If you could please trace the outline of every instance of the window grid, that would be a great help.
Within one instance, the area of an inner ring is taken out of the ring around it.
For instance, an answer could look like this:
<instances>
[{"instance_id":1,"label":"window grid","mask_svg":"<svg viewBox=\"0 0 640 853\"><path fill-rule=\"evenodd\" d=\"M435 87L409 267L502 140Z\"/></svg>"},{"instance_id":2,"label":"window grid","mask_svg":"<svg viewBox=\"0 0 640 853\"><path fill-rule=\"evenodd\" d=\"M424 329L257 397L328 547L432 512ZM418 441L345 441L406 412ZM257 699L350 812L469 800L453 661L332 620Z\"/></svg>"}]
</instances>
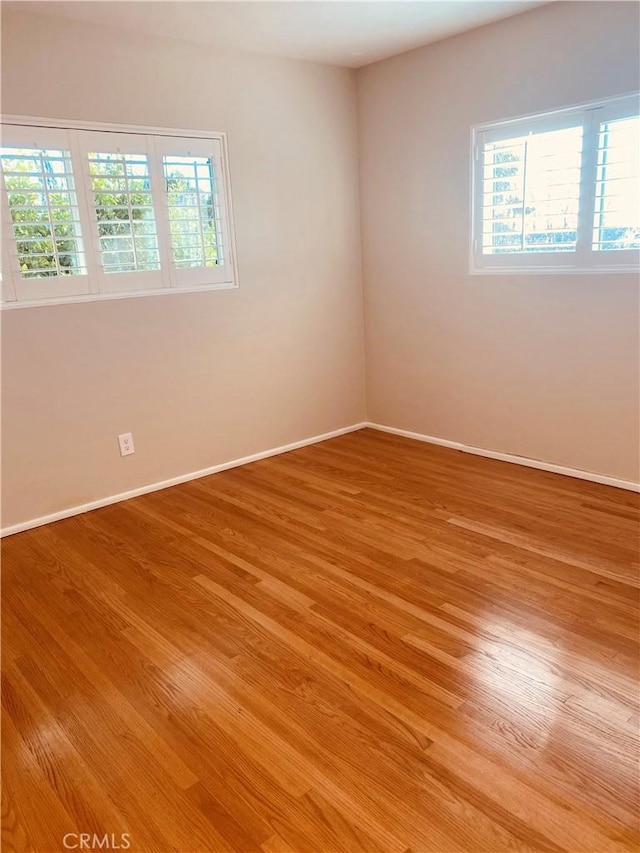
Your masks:
<instances>
[{"instance_id":1,"label":"window grid","mask_svg":"<svg viewBox=\"0 0 640 853\"><path fill-rule=\"evenodd\" d=\"M177 131L92 124L87 126L54 121L8 117L4 120L2 144L23 151L63 154L49 171L55 172L54 191L47 200L43 197L42 166L34 157L19 166L27 175L28 194L8 196L5 175L12 165L0 158L0 207L5 225L2 231L2 264L5 274L0 280L4 308L191 290L237 287L235 252L225 134L182 135ZM212 184L202 185L203 172L196 172L200 189L211 193L193 197L194 207L185 214L193 220L183 227L195 236L183 239L188 266L175 264L168 199L164 183L163 154L173 157L206 157ZM137 165L113 167L113 152L139 153ZM21 275L19 258L29 254L29 270L22 264L26 279ZM18 218L23 229L15 230L12 225ZM78 257L69 258L69 251L78 249ZM43 248L41 238L51 241ZM67 241L75 237L77 245Z\"/></svg>"},{"instance_id":2,"label":"window grid","mask_svg":"<svg viewBox=\"0 0 640 853\"><path fill-rule=\"evenodd\" d=\"M582 127L576 127L524 137L504 143L485 143L482 182L482 254L495 254L575 251L577 239ZM570 156L561 149L570 146Z\"/></svg>"},{"instance_id":3,"label":"window grid","mask_svg":"<svg viewBox=\"0 0 640 853\"><path fill-rule=\"evenodd\" d=\"M593 251L618 251L628 249L640 249L640 202L638 190L638 179L640 155L640 116L600 124L598 138L598 161L593 233ZM608 204L615 198L614 206Z\"/></svg>"},{"instance_id":4,"label":"window grid","mask_svg":"<svg viewBox=\"0 0 640 853\"><path fill-rule=\"evenodd\" d=\"M71 156L69 150L4 147L0 149L0 159L17 254L20 277L25 280L44 277L79 275L87 275L87 270L80 234L80 221L71 166ZM30 197L34 200L31 204L14 203L15 198L26 200ZM34 252L31 247L40 249Z\"/></svg>"},{"instance_id":5,"label":"window grid","mask_svg":"<svg viewBox=\"0 0 640 853\"><path fill-rule=\"evenodd\" d=\"M94 208L97 221L103 267L106 274L160 270L160 261L147 154L131 154L90 152L88 156ZM148 234L138 233L136 226L138 222L144 222L148 227ZM115 204L107 200L110 194L118 200ZM117 241L116 248L110 248L109 240ZM131 186L134 181L142 186ZM144 197L148 204L141 203Z\"/></svg>"},{"instance_id":6,"label":"window grid","mask_svg":"<svg viewBox=\"0 0 640 853\"><path fill-rule=\"evenodd\" d=\"M636 94L560 111L473 129L473 162L472 231L470 267L471 273L522 272L638 271L640 267L640 98Z\"/></svg>"},{"instance_id":7,"label":"window grid","mask_svg":"<svg viewBox=\"0 0 640 853\"><path fill-rule=\"evenodd\" d=\"M163 171L167 196L174 263L178 269L196 266L217 266L223 264L221 228L214 161L211 157L193 156L165 155L163 159ZM196 208L196 216L190 213Z\"/></svg>"}]
</instances>

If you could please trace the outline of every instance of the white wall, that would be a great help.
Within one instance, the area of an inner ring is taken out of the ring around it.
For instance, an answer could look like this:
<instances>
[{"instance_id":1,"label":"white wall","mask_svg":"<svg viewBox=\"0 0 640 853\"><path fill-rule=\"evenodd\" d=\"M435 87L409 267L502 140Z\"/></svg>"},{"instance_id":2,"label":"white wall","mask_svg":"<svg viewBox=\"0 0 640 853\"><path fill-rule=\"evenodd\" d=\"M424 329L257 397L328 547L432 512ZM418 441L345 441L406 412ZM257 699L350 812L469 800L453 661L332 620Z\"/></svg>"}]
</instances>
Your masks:
<instances>
[{"instance_id":1,"label":"white wall","mask_svg":"<svg viewBox=\"0 0 640 853\"><path fill-rule=\"evenodd\" d=\"M4 113L228 132L241 289L7 311L2 316L3 376L3 527L359 422L365 417L354 72L322 65L225 52L27 14L2 11L2 107ZM137 453L123 460L118 454L116 435L132 430Z\"/></svg>"},{"instance_id":2,"label":"white wall","mask_svg":"<svg viewBox=\"0 0 640 853\"><path fill-rule=\"evenodd\" d=\"M429 435L630 480L638 480L640 390L637 276L627 275L502 276L472 277L468 274L470 125L551 109L640 89L638 53L639 6L630 2L571 2L551 4L364 68L359 72L360 154L367 367L368 420Z\"/></svg>"}]
</instances>

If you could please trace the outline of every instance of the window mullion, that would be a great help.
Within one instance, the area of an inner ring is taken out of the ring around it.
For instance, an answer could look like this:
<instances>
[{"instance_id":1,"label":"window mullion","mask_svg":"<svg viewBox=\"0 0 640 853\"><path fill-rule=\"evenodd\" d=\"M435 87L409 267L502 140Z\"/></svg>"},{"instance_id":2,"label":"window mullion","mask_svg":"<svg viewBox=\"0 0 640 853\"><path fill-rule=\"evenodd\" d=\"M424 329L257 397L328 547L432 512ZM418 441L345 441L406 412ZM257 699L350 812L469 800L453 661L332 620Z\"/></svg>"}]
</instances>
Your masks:
<instances>
[{"instance_id":1,"label":"window mullion","mask_svg":"<svg viewBox=\"0 0 640 853\"><path fill-rule=\"evenodd\" d=\"M51 207L50 195L46 187L46 177L44 169L43 159L41 155L38 161L42 178L43 186L43 195L46 207L48 225L51 236L51 240L56 272L59 276L61 268L53 217Z\"/></svg>"},{"instance_id":2,"label":"window mullion","mask_svg":"<svg viewBox=\"0 0 640 853\"><path fill-rule=\"evenodd\" d=\"M198 213L198 222L202 255L202 260L203 266L206 266L206 255L207 247L203 222L204 222L204 212L202 206L201 196L198 178L197 167L194 165L193 169L194 173L194 182ZM217 235L217 230L215 227L215 185L214 180L215 174L211 173L212 199L212 208L214 212L214 230ZM217 247L217 238L216 245Z\"/></svg>"},{"instance_id":3,"label":"window mullion","mask_svg":"<svg viewBox=\"0 0 640 853\"><path fill-rule=\"evenodd\" d=\"M173 256L167 196L164 173L162 166L162 156L156 138L150 136L148 140L149 144L148 148L150 183L153 204L156 212L156 229L160 259L163 286L169 288L175 287Z\"/></svg>"},{"instance_id":4,"label":"window mullion","mask_svg":"<svg viewBox=\"0 0 640 853\"><path fill-rule=\"evenodd\" d=\"M576 253L576 266L582 268L591 267L593 263L592 243L593 239L593 222L595 203L597 178L598 142L599 123L598 119L599 109L592 109L585 112L583 128L583 145L581 166Z\"/></svg>"},{"instance_id":5,"label":"window mullion","mask_svg":"<svg viewBox=\"0 0 640 853\"><path fill-rule=\"evenodd\" d=\"M136 270L140 269L138 262L138 254L136 242L136 237L132 201L132 192L129 181L127 161L122 160L123 178L125 186L125 194L131 239L131 245L134 261L133 263Z\"/></svg>"},{"instance_id":6,"label":"window mullion","mask_svg":"<svg viewBox=\"0 0 640 853\"><path fill-rule=\"evenodd\" d=\"M529 141L527 138L524 143L523 154L523 166L522 189L522 205L521 228L521 251L525 252L525 233L527 198L527 174L529 145Z\"/></svg>"},{"instance_id":7,"label":"window mullion","mask_svg":"<svg viewBox=\"0 0 640 853\"><path fill-rule=\"evenodd\" d=\"M2 296L4 301L17 301L16 277L19 276L19 263L17 246L12 218L9 209L7 191L3 172L0 168L0 211L3 237L2 242Z\"/></svg>"},{"instance_id":8,"label":"window mullion","mask_svg":"<svg viewBox=\"0 0 640 853\"><path fill-rule=\"evenodd\" d=\"M483 218L482 189L482 178L484 143L484 132L475 130L472 134L471 189L471 197L472 243L470 255L470 269L475 265L481 266L482 262L482 237L483 231L482 226Z\"/></svg>"},{"instance_id":9,"label":"window mullion","mask_svg":"<svg viewBox=\"0 0 640 853\"><path fill-rule=\"evenodd\" d=\"M214 197L215 213L220 212L220 225L218 229L218 219L216 215L216 235L222 241L223 255L223 263L222 268L228 270L227 275L231 274L236 275L235 264L235 259L232 253L232 243L230 230L232 218L231 199L229 175L226 170L227 162L223 145L217 141L214 145L213 159L215 166L215 174L216 180L214 184L215 193Z\"/></svg>"},{"instance_id":10,"label":"window mullion","mask_svg":"<svg viewBox=\"0 0 640 853\"><path fill-rule=\"evenodd\" d=\"M92 293L103 293L104 270L101 258L99 232L97 218L93 201L93 194L91 182L87 141L84 131L71 131L71 153L76 184L76 195L78 200L79 214L84 237L83 241L90 282L90 289Z\"/></svg>"}]
</instances>

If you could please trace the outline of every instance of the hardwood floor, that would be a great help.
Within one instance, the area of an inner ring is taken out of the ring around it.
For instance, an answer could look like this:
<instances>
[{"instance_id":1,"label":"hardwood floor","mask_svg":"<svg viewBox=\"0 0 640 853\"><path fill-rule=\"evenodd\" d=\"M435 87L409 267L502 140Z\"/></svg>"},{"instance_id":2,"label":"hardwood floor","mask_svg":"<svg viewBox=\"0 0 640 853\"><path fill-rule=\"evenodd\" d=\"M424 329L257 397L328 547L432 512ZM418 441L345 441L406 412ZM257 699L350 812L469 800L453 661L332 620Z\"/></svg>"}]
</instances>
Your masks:
<instances>
[{"instance_id":1,"label":"hardwood floor","mask_svg":"<svg viewBox=\"0 0 640 853\"><path fill-rule=\"evenodd\" d=\"M3 542L3 850L128 849L135 851L230 851L276 853L519 851L633 851L638 849L638 495L365 430L13 536Z\"/></svg>"}]
</instances>

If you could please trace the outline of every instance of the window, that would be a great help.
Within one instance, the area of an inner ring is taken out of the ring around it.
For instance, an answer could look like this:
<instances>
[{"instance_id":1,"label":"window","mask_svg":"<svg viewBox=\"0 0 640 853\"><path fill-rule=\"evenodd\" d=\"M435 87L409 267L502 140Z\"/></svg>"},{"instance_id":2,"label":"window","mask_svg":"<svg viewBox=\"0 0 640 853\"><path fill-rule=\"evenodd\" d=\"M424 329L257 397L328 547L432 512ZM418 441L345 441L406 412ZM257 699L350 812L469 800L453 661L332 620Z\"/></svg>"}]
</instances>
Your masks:
<instances>
[{"instance_id":1,"label":"window","mask_svg":"<svg viewBox=\"0 0 640 853\"><path fill-rule=\"evenodd\" d=\"M177 268L189 268L201 266L215 266L222 261L219 244L220 221L216 207L214 168L211 158L201 157L165 156L163 158L163 168L168 200L169 217L173 257Z\"/></svg>"},{"instance_id":2,"label":"window","mask_svg":"<svg viewBox=\"0 0 640 853\"><path fill-rule=\"evenodd\" d=\"M88 159L93 208L96 215L102 262L105 273L133 272L143 270L159 270L160 265L154 209L150 186L148 158L146 154L127 154L108 152L89 152Z\"/></svg>"},{"instance_id":3,"label":"window","mask_svg":"<svg viewBox=\"0 0 640 853\"><path fill-rule=\"evenodd\" d=\"M96 130L41 126L26 121L3 124L0 154L1 197L3 225L2 258L4 307L166 292L214 287L234 287L237 282L225 141L223 134L182 137L171 132L134 133L112 128Z\"/></svg>"},{"instance_id":4,"label":"window","mask_svg":"<svg viewBox=\"0 0 640 853\"><path fill-rule=\"evenodd\" d=\"M4 148L2 152L1 161L19 264L25 278L85 274L86 270L79 234L80 226L71 170L69 151L28 148Z\"/></svg>"},{"instance_id":5,"label":"window","mask_svg":"<svg viewBox=\"0 0 640 853\"><path fill-rule=\"evenodd\" d=\"M633 117L603 122L599 125L597 181L593 230L593 250L601 252L640 249L640 182L639 178L640 156L640 116Z\"/></svg>"},{"instance_id":6,"label":"window","mask_svg":"<svg viewBox=\"0 0 640 853\"><path fill-rule=\"evenodd\" d=\"M157 141L156 149L161 160L161 173L164 190L169 231L171 262L176 287L189 286L189 282L223 281L229 265L230 242L230 220L227 195L224 191L224 180L221 158L208 140L186 139L172 139L167 137Z\"/></svg>"},{"instance_id":7,"label":"window","mask_svg":"<svg viewBox=\"0 0 640 853\"><path fill-rule=\"evenodd\" d=\"M629 96L558 112L473 128L473 201L471 271L477 273L621 271L637 271L640 267L640 113L638 96Z\"/></svg>"}]
</instances>

